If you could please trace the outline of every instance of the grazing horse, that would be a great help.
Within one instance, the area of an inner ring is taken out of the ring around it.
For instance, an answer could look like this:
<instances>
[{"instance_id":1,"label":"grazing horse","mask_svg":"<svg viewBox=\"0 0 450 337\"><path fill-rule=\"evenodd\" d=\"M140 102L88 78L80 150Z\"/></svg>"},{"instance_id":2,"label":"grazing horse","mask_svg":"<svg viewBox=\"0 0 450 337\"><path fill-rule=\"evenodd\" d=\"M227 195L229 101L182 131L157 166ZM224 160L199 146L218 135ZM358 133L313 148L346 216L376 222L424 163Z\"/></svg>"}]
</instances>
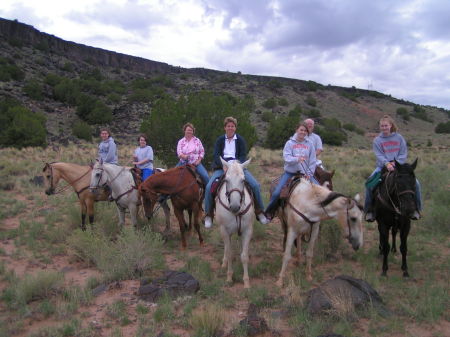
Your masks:
<instances>
[{"instance_id":1,"label":"grazing horse","mask_svg":"<svg viewBox=\"0 0 450 337\"><path fill-rule=\"evenodd\" d=\"M318 237L319 231L320 221L335 218L345 229L349 243L351 244L354 250L358 250L363 245L362 206L358 204L359 195L356 195L354 199L332 191L325 187L313 184L302 177L301 182L296 185L281 211L281 220L286 239L282 266L277 283L278 287L282 287L285 273L288 263L291 258L291 250L294 240L297 239L297 256L300 260L301 250L301 237L309 236L309 242L306 254L306 277L310 282L312 279L311 265L312 261L314 245Z\"/></svg>"},{"instance_id":2,"label":"grazing horse","mask_svg":"<svg viewBox=\"0 0 450 337\"><path fill-rule=\"evenodd\" d=\"M242 237L242 245L241 260L243 267L243 274L244 288L250 288L249 275L248 277L249 245L253 232L253 223L255 219L254 205L251 194L248 188L245 184L244 169L250 162L250 159L241 164L235 160L227 162L221 158L222 163L225 171L223 183L218 190L216 198L216 205L215 220L220 226L220 230L224 243L224 252L222 268L227 267L227 282L231 284L233 275L232 262L231 239L232 234L235 233Z\"/></svg>"},{"instance_id":3,"label":"grazing horse","mask_svg":"<svg viewBox=\"0 0 450 337\"><path fill-rule=\"evenodd\" d=\"M395 171L387 173L375 192L374 207L379 232L380 248L383 258L382 275L386 277L388 268L388 256L390 248L389 241L389 230L392 229L393 249L395 246L395 235L399 230L400 234L400 249L402 256L402 263L401 267L404 278L409 276L407 264L407 239L410 229L410 217L416 210L415 192L416 180L414 172L417 164L417 159L411 164L401 164L395 161Z\"/></svg>"},{"instance_id":4,"label":"grazing horse","mask_svg":"<svg viewBox=\"0 0 450 337\"><path fill-rule=\"evenodd\" d=\"M182 248L185 249L187 245L186 243L185 232L191 229L191 221L188 228L186 224L183 213L184 210L192 211L194 227L198 234L200 245L203 245L203 239L200 231L199 222L200 213L202 209L202 203L204 194L197 180L195 169L192 165L182 165L153 175L146 179L139 187L146 217L151 218L153 214L153 210L160 194L170 195L175 215L179 223L181 235Z\"/></svg>"},{"instance_id":5,"label":"grazing horse","mask_svg":"<svg viewBox=\"0 0 450 337\"><path fill-rule=\"evenodd\" d=\"M88 215L90 224L94 223L94 203L97 201L104 201L108 200L108 195L102 188L101 193L94 195L89 189L92 168L89 166L82 166L77 164L61 162L57 162L53 163L46 163L43 169L45 192L47 195L51 195L60 193L71 186L77 195L79 200L81 211L81 227L84 231L86 228L86 214ZM66 186L57 191L57 186L60 179L65 180L69 185Z\"/></svg>"},{"instance_id":6,"label":"grazing horse","mask_svg":"<svg viewBox=\"0 0 450 337\"><path fill-rule=\"evenodd\" d=\"M323 167L318 166L317 165L314 174L314 176L319 183L321 185L328 188L328 189L332 191L333 190L332 177L334 176L335 170L331 171L327 171L322 168Z\"/></svg>"},{"instance_id":7,"label":"grazing horse","mask_svg":"<svg viewBox=\"0 0 450 337\"><path fill-rule=\"evenodd\" d=\"M137 185L129 168L103 162L102 160L96 161L91 174L90 188L93 193L96 193L100 187L106 184L110 187L112 196L116 204L119 216L119 223L121 227L125 225L125 210L129 209L132 224L136 229L137 225L137 218L138 208L140 204L140 197ZM166 231L168 231L170 227L170 209L164 201L161 205L163 207L166 218Z\"/></svg>"}]
</instances>

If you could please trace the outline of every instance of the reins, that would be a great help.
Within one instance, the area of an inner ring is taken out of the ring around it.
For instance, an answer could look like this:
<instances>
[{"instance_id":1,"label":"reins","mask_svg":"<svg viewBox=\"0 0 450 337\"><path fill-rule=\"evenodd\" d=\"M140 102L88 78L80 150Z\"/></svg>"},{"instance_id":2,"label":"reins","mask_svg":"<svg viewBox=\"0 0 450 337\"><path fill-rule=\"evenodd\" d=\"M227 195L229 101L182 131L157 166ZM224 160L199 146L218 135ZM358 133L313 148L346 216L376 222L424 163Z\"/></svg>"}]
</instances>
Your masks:
<instances>
[{"instance_id":1,"label":"reins","mask_svg":"<svg viewBox=\"0 0 450 337\"><path fill-rule=\"evenodd\" d=\"M406 190L399 192L398 191L397 185L394 179L396 171L388 171L387 175L384 182L385 192L388 198L390 203L386 202L381 194L381 185L378 191L377 198L384 206L393 211L398 215L402 216L401 209L401 201L399 197L404 194L411 194L415 195L415 191L411 190ZM391 194L395 194L397 196L398 208L391 196ZM388 180L392 182L392 189L390 192L388 184Z\"/></svg>"}]
</instances>

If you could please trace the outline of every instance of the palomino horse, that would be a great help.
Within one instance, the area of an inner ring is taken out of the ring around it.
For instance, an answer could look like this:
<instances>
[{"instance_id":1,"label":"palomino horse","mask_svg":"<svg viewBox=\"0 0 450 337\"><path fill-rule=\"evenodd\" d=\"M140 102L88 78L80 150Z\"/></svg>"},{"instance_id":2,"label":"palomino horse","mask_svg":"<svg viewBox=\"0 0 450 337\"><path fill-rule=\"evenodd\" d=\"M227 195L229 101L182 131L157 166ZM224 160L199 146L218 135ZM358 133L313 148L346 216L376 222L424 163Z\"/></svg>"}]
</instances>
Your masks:
<instances>
[{"instance_id":1,"label":"palomino horse","mask_svg":"<svg viewBox=\"0 0 450 337\"><path fill-rule=\"evenodd\" d=\"M140 197L136 183L129 168L111 164L105 163L101 160L97 161L93 168L91 175L90 189L95 193L102 186L106 184L111 188L112 196L117 206L119 217L119 222L120 226L124 226L125 222L125 210L129 209L132 224L135 228L137 225L137 218L138 208L140 204ZM166 218L166 231L168 231L170 227L170 210L165 201L161 205L164 210Z\"/></svg>"},{"instance_id":2,"label":"palomino horse","mask_svg":"<svg viewBox=\"0 0 450 337\"><path fill-rule=\"evenodd\" d=\"M45 192L48 195L56 194L65 190L66 188L71 186L77 194L79 200L81 211L81 227L84 231L86 228L86 214L88 215L91 225L94 221L94 202L99 201L104 201L108 200L108 194L102 189L98 195L94 195L89 189L92 168L89 166L83 166L70 163L56 162L54 163L46 163L43 169ZM66 186L57 191L57 186L60 179L65 180L69 185Z\"/></svg>"},{"instance_id":3,"label":"palomino horse","mask_svg":"<svg viewBox=\"0 0 450 337\"><path fill-rule=\"evenodd\" d=\"M333 190L332 177L334 176L335 170L334 170L330 172L325 170L321 167L317 165L314 174L314 176L319 183L321 185L328 188L328 189L332 191Z\"/></svg>"},{"instance_id":4,"label":"palomino horse","mask_svg":"<svg viewBox=\"0 0 450 337\"><path fill-rule=\"evenodd\" d=\"M354 199L335 192L331 192L328 188L313 184L309 181L303 178L294 188L281 213L281 219L284 231L287 232L287 236L281 271L277 283L278 286L282 287L285 273L288 263L291 258L291 250L294 240L297 239L297 255L300 260L301 252L301 242L300 238L305 235L309 235L309 243L306 252L306 276L308 280L312 280L311 262L312 263L314 245L318 237L319 231L320 221L335 218L345 229L348 239L354 250L358 250L363 244L362 208L357 202L359 195L356 195Z\"/></svg>"},{"instance_id":5,"label":"palomino horse","mask_svg":"<svg viewBox=\"0 0 450 337\"><path fill-rule=\"evenodd\" d=\"M410 229L410 217L416 210L415 192L416 182L414 171L417 165L417 159L411 164L401 164L395 161L395 171L387 173L377 189L374 200L374 208L378 225L380 245L380 249L383 256L382 276L386 276L388 268L388 257L390 248L389 241L389 231L392 227L392 233L393 247L395 247L395 236L398 230L400 231L400 241L401 239L400 249L402 256L402 263L401 267L404 277L409 277L407 262L407 239Z\"/></svg>"},{"instance_id":6,"label":"palomino horse","mask_svg":"<svg viewBox=\"0 0 450 337\"><path fill-rule=\"evenodd\" d=\"M248 160L242 164L237 161L231 161L227 162L221 158L222 163L225 171L223 183L220 187L217 193L215 220L220 226L220 230L224 243L224 252L222 268L227 267L227 282L231 284L233 275L232 262L231 239L232 234L235 233L242 237L242 245L241 260L243 267L243 274L244 288L250 288L248 269L249 254L248 256L249 245L253 232L253 224L255 217L254 206L251 194L245 185L244 168L251 162Z\"/></svg>"},{"instance_id":7,"label":"palomino horse","mask_svg":"<svg viewBox=\"0 0 450 337\"><path fill-rule=\"evenodd\" d=\"M199 218L202 207L202 202L204 194L197 181L195 169L192 165L185 165L169 169L166 171L152 175L143 182L139 188L142 198L142 202L144 207L144 211L147 218L151 218L153 214L153 210L160 194L169 195L171 199L174 209L174 213L179 223L181 235L182 248L185 249L187 245L185 235L187 229L191 230L191 227L187 228L183 213L184 210L192 211L194 227L198 234L200 245L204 244L200 230L199 223Z\"/></svg>"}]
</instances>

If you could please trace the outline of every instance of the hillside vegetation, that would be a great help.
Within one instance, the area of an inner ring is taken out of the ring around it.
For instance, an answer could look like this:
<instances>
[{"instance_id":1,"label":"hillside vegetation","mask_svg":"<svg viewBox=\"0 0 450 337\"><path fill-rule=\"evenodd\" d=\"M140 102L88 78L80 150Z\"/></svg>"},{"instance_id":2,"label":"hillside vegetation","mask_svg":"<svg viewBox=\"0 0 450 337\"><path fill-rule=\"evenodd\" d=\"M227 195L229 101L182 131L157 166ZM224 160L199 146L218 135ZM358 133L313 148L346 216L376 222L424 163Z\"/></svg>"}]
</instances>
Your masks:
<instances>
[{"instance_id":1,"label":"hillside vegetation","mask_svg":"<svg viewBox=\"0 0 450 337\"><path fill-rule=\"evenodd\" d=\"M99 126L111 126L114 137L122 141L133 139L141 130L142 122L160 123L160 127L154 127L151 132L165 133L168 125L150 116L159 108L172 104L183 107L177 117L170 120L173 130L179 130L185 121L195 115L195 121L206 121L197 128L197 136L209 139L208 132L221 132L221 122L219 117L226 113L233 115L235 110L251 123L256 133L255 143L277 149L291 133L299 120L308 117L313 117L317 121L318 129L326 143L333 145L346 145L354 147L368 147L377 128L377 121L383 114L390 114L398 120L402 133L412 146L448 145L449 111L435 107L419 105L394 98L376 91L323 85L312 81L250 75L204 69L187 69L65 41L18 22L0 19L0 80L1 120L7 128L18 128L25 123L25 115L34 116L41 121L28 128L29 133L45 133L46 137L22 143L16 139L27 138L27 132L3 131L0 136L1 146L20 146L75 142L82 138L88 140L97 135ZM10 110L12 99L20 106L22 117L15 118ZM208 106L200 97L209 96ZM245 101L245 108L238 105ZM207 148L213 144L205 143ZM221 111L224 103L227 107Z\"/></svg>"}]
</instances>

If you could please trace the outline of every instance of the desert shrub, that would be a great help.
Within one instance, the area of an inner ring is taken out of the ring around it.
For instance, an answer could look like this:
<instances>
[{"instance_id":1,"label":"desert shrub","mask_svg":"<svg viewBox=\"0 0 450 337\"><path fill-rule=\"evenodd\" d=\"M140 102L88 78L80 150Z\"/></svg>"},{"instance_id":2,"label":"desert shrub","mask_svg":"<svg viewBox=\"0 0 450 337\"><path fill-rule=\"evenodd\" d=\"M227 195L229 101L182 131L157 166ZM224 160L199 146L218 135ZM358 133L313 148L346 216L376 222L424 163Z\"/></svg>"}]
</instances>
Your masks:
<instances>
[{"instance_id":1,"label":"desert shrub","mask_svg":"<svg viewBox=\"0 0 450 337\"><path fill-rule=\"evenodd\" d=\"M158 98L165 96L165 92L164 88L160 87L153 87L151 88L142 88L134 89L133 93L129 96L129 101L132 102L150 102Z\"/></svg>"},{"instance_id":2,"label":"desert shrub","mask_svg":"<svg viewBox=\"0 0 450 337\"><path fill-rule=\"evenodd\" d=\"M62 81L63 77L61 77L55 74L51 73L48 73L44 79L44 83L52 87L56 86L56 85Z\"/></svg>"},{"instance_id":3,"label":"desert shrub","mask_svg":"<svg viewBox=\"0 0 450 337\"><path fill-rule=\"evenodd\" d=\"M107 123L112 120L112 114L111 110L108 106L98 99L94 97L84 94L80 94L78 98L78 104L76 112L79 117L83 120L90 124L94 124Z\"/></svg>"},{"instance_id":4,"label":"desert shrub","mask_svg":"<svg viewBox=\"0 0 450 337\"><path fill-rule=\"evenodd\" d=\"M42 40L35 44L34 47L35 48L45 53L48 53L50 50L50 48L47 40Z\"/></svg>"},{"instance_id":5,"label":"desert shrub","mask_svg":"<svg viewBox=\"0 0 450 337\"><path fill-rule=\"evenodd\" d=\"M23 47L23 43L22 40L13 37L13 38L8 39L8 42L12 47L21 48Z\"/></svg>"},{"instance_id":6,"label":"desert shrub","mask_svg":"<svg viewBox=\"0 0 450 337\"><path fill-rule=\"evenodd\" d=\"M323 143L331 145L342 146L343 142L347 141L347 136L343 130L341 129L341 125L340 121L335 118L324 118L321 122L321 126L315 128L316 133L322 138Z\"/></svg>"},{"instance_id":7,"label":"desert shrub","mask_svg":"<svg viewBox=\"0 0 450 337\"><path fill-rule=\"evenodd\" d=\"M302 108L298 103L293 109L288 112L288 115L292 117L296 117L300 120L301 115L303 112Z\"/></svg>"},{"instance_id":8,"label":"desert shrub","mask_svg":"<svg viewBox=\"0 0 450 337\"><path fill-rule=\"evenodd\" d=\"M361 129L357 127L352 123L346 123L343 125L343 129L353 132L358 133L356 134L364 135L364 130Z\"/></svg>"},{"instance_id":9,"label":"desert shrub","mask_svg":"<svg viewBox=\"0 0 450 337\"><path fill-rule=\"evenodd\" d=\"M321 114L319 110L315 109L310 109L307 114L307 117L310 118L317 118L321 117Z\"/></svg>"},{"instance_id":10,"label":"desert shrub","mask_svg":"<svg viewBox=\"0 0 450 337\"><path fill-rule=\"evenodd\" d=\"M269 123L273 121L275 117L272 111L265 111L263 112L261 117L262 121L267 122Z\"/></svg>"},{"instance_id":11,"label":"desert shrub","mask_svg":"<svg viewBox=\"0 0 450 337\"><path fill-rule=\"evenodd\" d=\"M358 102L357 98L361 95L357 92L356 91L352 92L345 91L341 91L340 94L342 96L352 101L357 102Z\"/></svg>"},{"instance_id":12,"label":"desert shrub","mask_svg":"<svg viewBox=\"0 0 450 337\"><path fill-rule=\"evenodd\" d=\"M90 125L83 121L75 121L72 127L72 133L78 138L83 139L87 141L91 141L92 139L92 129Z\"/></svg>"},{"instance_id":13,"label":"desert shrub","mask_svg":"<svg viewBox=\"0 0 450 337\"><path fill-rule=\"evenodd\" d=\"M280 81L274 79L270 80L267 84L268 88L272 90L281 89L283 85L282 84Z\"/></svg>"},{"instance_id":14,"label":"desert shrub","mask_svg":"<svg viewBox=\"0 0 450 337\"><path fill-rule=\"evenodd\" d=\"M212 160L214 144L218 136L223 133L223 121L225 117L232 116L238 119L238 133L246 139L248 151L256 141L256 132L249 119L250 112L254 110L254 102L252 97L236 98L229 94L216 94L206 91L201 91L182 96L177 99L166 97L157 101L150 115L143 122L140 130L149 137L149 142L162 161L167 165L171 166L177 164L176 146L177 142L182 136L181 127L187 122L193 123L196 128L196 134L201 140L205 149L204 165L208 167Z\"/></svg>"},{"instance_id":15,"label":"desert shrub","mask_svg":"<svg viewBox=\"0 0 450 337\"><path fill-rule=\"evenodd\" d=\"M32 79L25 84L23 88L24 93L31 98L37 100L42 100L43 98L43 90L42 86L36 79Z\"/></svg>"},{"instance_id":16,"label":"desert shrub","mask_svg":"<svg viewBox=\"0 0 450 337\"><path fill-rule=\"evenodd\" d=\"M408 120L409 120L409 111L404 107L399 107L398 109L397 107L396 114L402 117L403 119Z\"/></svg>"},{"instance_id":17,"label":"desert shrub","mask_svg":"<svg viewBox=\"0 0 450 337\"><path fill-rule=\"evenodd\" d=\"M283 98L279 98L278 101L278 105L283 106L288 106L289 104L287 100L288 99L281 97Z\"/></svg>"},{"instance_id":18,"label":"desert shrub","mask_svg":"<svg viewBox=\"0 0 450 337\"><path fill-rule=\"evenodd\" d=\"M295 131L295 129L299 122L299 119L295 116L280 116L272 121L269 126L266 139L264 146L271 149L275 149L282 148L287 140Z\"/></svg>"},{"instance_id":19,"label":"desert shrub","mask_svg":"<svg viewBox=\"0 0 450 337\"><path fill-rule=\"evenodd\" d=\"M270 98L263 102L262 106L269 109L274 108L277 104L276 100L273 96L272 98Z\"/></svg>"},{"instance_id":20,"label":"desert shrub","mask_svg":"<svg viewBox=\"0 0 450 337\"><path fill-rule=\"evenodd\" d=\"M73 72L74 70L74 65L70 62L65 62L63 66L60 68L64 71L69 72Z\"/></svg>"},{"instance_id":21,"label":"desert shrub","mask_svg":"<svg viewBox=\"0 0 450 337\"><path fill-rule=\"evenodd\" d=\"M122 98L121 97L119 94L115 93L111 93L107 95L107 100L109 103L116 104L120 102Z\"/></svg>"},{"instance_id":22,"label":"desert shrub","mask_svg":"<svg viewBox=\"0 0 450 337\"><path fill-rule=\"evenodd\" d=\"M306 103L311 106L315 107L317 104L317 102L315 98L310 95L308 95L305 100L305 104Z\"/></svg>"},{"instance_id":23,"label":"desert shrub","mask_svg":"<svg viewBox=\"0 0 450 337\"><path fill-rule=\"evenodd\" d=\"M20 148L30 146L46 146L46 130L45 125L46 119L44 115L40 113L36 113L22 106L17 101L6 98L0 101L0 125L2 125L0 132L0 146L10 146Z\"/></svg>"},{"instance_id":24,"label":"desert shrub","mask_svg":"<svg viewBox=\"0 0 450 337\"><path fill-rule=\"evenodd\" d=\"M76 105L79 97L81 93L80 87L78 82L69 80L68 78L62 78L53 88L53 95L56 100L67 103L72 105Z\"/></svg>"},{"instance_id":25,"label":"desert shrub","mask_svg":"<svg viewBox=\"0 0 450 337\"><path fill-rule=\"evenodd\" d=\"M437 133L450 133L450 121L449 121L445 123L440 123L436 126L435 131Z\"/></svg>"},{"instance_id":26,"label":"desert shrub","mask_svg":"<svg viewBox=\"0 0 450 337\"><path fill-rule=\"evenodd\" d=\"M12 59L0 57L0 81L2 81L6 82L12 80L20 81L24 79L25 77L25 73L16 65Z\"/></svg>"},{"instance_id":27,"label":"desert shrub","mask_svg":"<svg viewBox=\"0 0 450 337\"><path fill-rule=\"evenodd\" d=\"M219 332L222 328L224 324L224 319L225 315L223 311L219 306L213 304L209 304L205 307L199 308L198 310L194 311L190 320L190 323L194 331L194 336L199 337L212 337L217 336Z\"/></svg>"},{"instance_id":28,"label":"desert shrub","mask_svg":"<svg viewBox=\"0 0 450 337\"><path fill-rule=\"evenodd\" d=\"M126 85L122 82L118 80L108 80L104 82L104 87L106 92L120 94L125 94L126 92Z\"/></svg>"},{"instance_id":29,"label":"desert shrub","mask_svg":"<svg viewBox=\"0 0 450 337\"><path fill-rule=\"evenodd\" d=\"M414 105L414 108L412 113L411 114L412 117L423 120L429 122L433 122L432 119L430 119L424 108L418 105Z\"/></svg>"}]
</instances>

